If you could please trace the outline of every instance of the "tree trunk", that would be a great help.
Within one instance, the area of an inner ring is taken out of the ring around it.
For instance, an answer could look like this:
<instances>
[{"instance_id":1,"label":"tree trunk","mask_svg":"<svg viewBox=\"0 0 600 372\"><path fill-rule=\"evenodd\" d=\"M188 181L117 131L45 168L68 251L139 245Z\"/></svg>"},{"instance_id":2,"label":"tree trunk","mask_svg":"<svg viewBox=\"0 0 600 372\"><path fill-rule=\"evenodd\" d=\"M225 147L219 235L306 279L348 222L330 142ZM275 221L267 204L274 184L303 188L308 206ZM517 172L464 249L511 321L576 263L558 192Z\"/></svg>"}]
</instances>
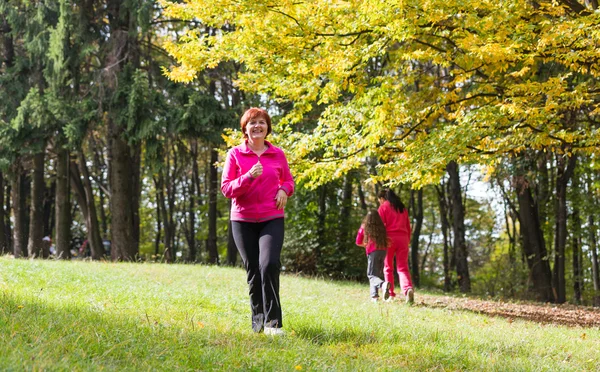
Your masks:
<instances>
[{"instance_id":1,"label":"tree trunk","mask_svg":"<svg viewBox=\"0 0 600 372\"><path fill-rule=\"evenodd\" d=\"M582 222L580 213L580 209L582 202L580 195L579 175L573 177L570 196L572 209L571 219L571 232L572 260L573 278L574 303L578 304L582 304L582 294L584 289L583 280L583 272L582 263L583 259L582 248L582 235L581 226Z\"/></svg>"},{"instance_id":2,"label":"tree trunk","mask_svg":"<svg viewBox=\"0 0 600 372\"><path fill-rule=\"evenodd\" d=\"M589 230L590 248L592 255L592 281L594 290L593 303L595 307L600 307L600 269L599 264L597 247L596 228L594 218L591 213L588 218L589 226Z\"/></svg>"},{"instance_id":3,"label":"tree trunk","mask_svg":"<svg viewBox=\"0 0 600 372\"><path fill-rule=\"evenodd\" d=\"M194 182L193 178L189 180L188 189L189 194L188 215L189 220L188 237L187 236L189 251L188 262L196 262L196 233L195 226L196 222L195 203L196 198L195 191Z\"/></svg>"},{"instance_id":4,"label":"tree trunk","mask_svg":"<svg viewBox=\"0 0 600 372\"><path fill-rule=\"evenodd\" d=\"M467 257L467 249L465 237L464 212L464 206L462 200L461 188L459 174L458 164L452 160L447 166L447 171L449 175L450 195L452 199L452 212L454 236L454 247L456 258L456 269L459 288L462 293L466 293L470 292L471 288Z\"/></svg>"},{"instance_id":5,"label":"tree trunk","mask_svg":"<svg viewBox=\"0 0 600 372\"><path fill-rule=\"evenodd\" d=\"M78 156L78 160L79 170L82 176L83 185L88 212L88 217L86 220L88 242L90 245L92 259L99 260L103 258L106 254L100 233L100 229L94 196L86 159L82 151L79 151Z\"/></svg>"},{"instance_id":6,"label":"tree trunk","mask_svg":"<svg viewBox=\"0 0 600 372\"><path fill-rule=\"evenodd\" d=\"M13 230L13 253L16 259L27 255L27 232L26 220L27 216L26 205L26 196L24 192L26 189L25 183L27 182L26 177L20 164L15 167L15 172L12 179L12 196L13 218L14 223Z\"/></svg>"},{"instance_id":7,"label":"tree trunk","mask_svg":"<svg viewBox=\"0 0 600 372\"><path fill-rule=\"evenodd\" d=\"M218 153L215 148L211 148L210 151L209 178L208 203L208 236L206 242L206 247L208 254L208 262L211 264L219 264L219 259L217 247L217 237L216 233L217 221L217 194L218 190L217 169L215 164L218 159Z\"/></svg>"},{"instance_id":8,"label":"tree trunk","mask_svg":"<svg viewBox=\"0 0 600 372\"><path fill-rule=\"evenodd\" d=\"M134 173L134 160L131 155L131 149L125 140L114 134L117 128L112 128L113 136L111 140L111 149L112 153L108 156L112 159L110 166L110 189L111 195L110 199L111 221L111 254L113 260L126 261L131 261L136 260L138 253L133 226L134 222L133 218L134 214L134 186L132 183L132 176ZM109 124L113 126L116 124Z\"/></svg>"},{"instance_id":9,"label":"tree trunk","mask_svg":"<svg viewBox=\"0 0 600 372\"><path fill-rule=\"evenodd\" d=\"M154 254L157 258L158 257L160 253L160 242L162 238L161 239L162 223L161 210L162 206L158 188L156 187L157 183L157 179L154 179L156 192L156 210L157 226L155 240L155 250Z\"/></svg>"},{"instance_id":10,"label":"tree trunk","mask_svg":"<svg viewBox=\"0 0 600 372\"><path fill-rule=\"evenodd\" d=\"M44 177L44 167L45 153L41 152L33 156L33 171L31 193L31 203L29 229L29 239L27 248L30 257L43 257L43 232L43 222L44 190L45 186Z\"/></svg>"},{"instance_id":11,"label":"tree trunk","mask_svg":"<svg viewBox=\"0 0 600 372\"><path fill-rule=\"evenodd\" d=\"M54 177L51 181L50 187L45 189L44 200L44 227L43 225L44 232L44 236L51 236L54 229L55 223L55 204L56 184L56 180Z\"/></svg>"},{"instance_id":12,"label":"tree trunk","mask_svg":"<svg viewBox=\"0 0 600 372\"><path fill-rule=\"evenodd\" d=\"M581 263L582 258L580 241L581 241L580 234L581 236L580 226L581 222L578 208L574 208L572 216L573 224L572 247L573 253L573 277L574 301L577 305L582 303L583 279Z\"/></svg>"},{"instance_id":13,"label":"tree trunk","mask_svg":"<svg viewBox=\"0 0 600 372\"><path fill-rule=\"evenodd\" d=\"M567 185L573 173L576 161L576 156L572 155L568 160L563 155L559 155L557 159L556 199L556 219L555 242L555 258L553 278L554 286L556 294L556 303L562 303L566 302L565 260L565 249L567 237Z\"/></svg>"},{"instance_id":14,"label":"tree trunk","mask_svg":"<svg viewBox=\"0 0 600 372\"><path fill-rule=\"evenodd\" d=\"M108 52L104 61L103 76L103 83L110 102L109 114L107 119L108 133L109 183L110 193L111 229L111 255L114 260L132 261L137 259L139 252L139 204L141 148L139 144L130 145L125 137L126 130L125 125L122 121L118 120L117 115L124 115L129 108L126 103L130 97L122 97L119 101L115 99L120 84L128 84L126 77L129 73L124 69L128 64L134 69L139 67L139 60L136 18L132 11L133 5L129 3L115 0L108 0L106 4L106 10L109 27L109 38L106 43Z\"/></svg>"},{"instance_id":15,"label":"tree trunk","mask_svg":"<svg viewBox=\"0 0 600 372\"><path fill-rule=\"evenodd\" d=\"M11 198L12 192L11 183L10 179L6 184L5 203L5 234L7 242L8 248L8 252L13 252L13 234L11 222L10 217L10 212L12 208L11 203Z\"/></svg>"},{"instance_id":16,"label":"tree trunk","mask_svg":"<svg viewBox=\"0 0 600 372\"><path fill-rule=\"evenodd\" d=\"M78 166L75 162L71 162L71 185L75 191L75 195L82 212L86 226L87 231L86 236L90 249L92 260L99 260L103 258L105 254L100 233L99 225L97 217L94 197L85 158L80 150L78 156Z\"/></svg>"},{"instance_id":17,"label":"tree trunk","mask_svg":"<svg viewBox=\"0 0 600 372\"><path fill-rule=\"evenodd\" d=\"M366 214L368 210L368 207L365 198L364 192L362 188L362 181L361 183L360 180L357 183L357 188L360 204L361 209L362 209L364 214Z\"/></svg>"},{"instance_id":18,"label":"tree trunk","mask_svg":"<svg viewBox=\"0 0 600 372\"><path fill-rule=\"evenodd\" d=\"M325 184L320 186L318 190L319 198L319 205L317 213L317 219L318 223L317 228L317 244L315 248L316 265L318 269L321 261L321 249L326 247L326 229L327 201L327 185Z\"/></svg>"},{"instance_id":19,"label":"tree trunk","mask_svg":"<svg viewBox=\"0 0 600 372\"><path fill-rule=\"evenodd\" d=\"M337 225L338 235L337 247L339 258L337 268L341 273L346 264L348 253L350 230L349 222L352 204L352 196L353 180L354 176L352 172L346 174L344 181L340 212L338 216L338 227Z\"/></svg>"},{"instance_id":20,"label":"tree trunk","mask_svg":"<svg viewBox=\"0 0 600 372\"><path fill-rule=\"evenodd\" d=\"M441 223L441 229L443 237L443 261L444 283L444 291L448 292L452 290L452 285L450 273L449 250L449 244L448 233L449 229L448 212L448 208L446 200L445 189L444 185L438 186L436 184L436 188L438 196L438 202L440 211Z\"/></svg>"},{"instance_id":21,"label":"tree trunk","mask_svg":"<svg viewBox=\"0 0 600 372\"><path fill-rule=\"evenodd\" d=\"M106 214L105 209L105 187L103 177L104 171L106 166L96 144L96 140L93 135L90 138L90 144L93 155L93 159L94 169L99 178L97 182L98 184L99 207L101 226L101 234L103 237L107 237L108 231L108 223Z\"/></svg>"},{"instance_id":22,"label":"tree trunk","mask_svg":"<svg viewBox=\"0 0 600 372\"><path fill-rule=\"evenodd\" d=\"M4 183L4 177L2 172L0 172L0 256L8 252L9 252L8 241L6 234L6 229L5 222L6 220L4 206L4 195L5 190Z\"/></svg>"},{"instance_id":23,"label":"tree trunk","mask_svg":"<svg viewBox=\"0 0 600 372\"><path fill-rule=\"evenodd\" d=\"M169 217L169 211L167 207L165 196L165 185L164 176L161 170L158 175L158 179L155 180L155 184L157 192L157 197L159 201L160 208L159 208L162 213L162 219L164 227L164 260L167 262L172 262L174 257L173 252L172 243L173 239L172 235L171 220ZM164 170L168 172L168 168Z\"/></svg>"},{"instance_id":24,"label":"tree trunk","mask_svg":"<svg viewBox=\"0 0 600 372\"><path fill-rule=\"evenodd\" d=\"M524 254L530 271L530 276L533 287L533 291L538 301L548 302L554 300L552 288L552 279L548 256L538 214L537 205L533 199L530 184L524 180L517 179L515 183L517 186L517 195L519 206L519 221L521 226L520 230Z\"/></svg>"},{"instance_id":25,"label":"tree trunk","mask_svg":"<svg viewBox=\"0 0 600 372\"><path fill-rule=\"evenodd\" d=\"M424 214L423 209L423 190L419 189L417 192L417 196L416 203L414 203L414 192L411 191L411 203L413 207L412 214L414 219L413 226L413 230L411 240L411 251L412 277L413 283L418 289L420 286L419 257L419 240L423 223Z\"/></svg>"},{"instance_id":26,"label":"tree trunk","mask_svg":"<svg viewBox=\"0 0 600 372\"><path fill-rule=\"evenodd\" d=\"M69 178L69 152L61 148L57 156L56 165L56 235L55 244L57 257L61 259L70 259L70 230L71 226Z\"/></svg>"}]
</instances>

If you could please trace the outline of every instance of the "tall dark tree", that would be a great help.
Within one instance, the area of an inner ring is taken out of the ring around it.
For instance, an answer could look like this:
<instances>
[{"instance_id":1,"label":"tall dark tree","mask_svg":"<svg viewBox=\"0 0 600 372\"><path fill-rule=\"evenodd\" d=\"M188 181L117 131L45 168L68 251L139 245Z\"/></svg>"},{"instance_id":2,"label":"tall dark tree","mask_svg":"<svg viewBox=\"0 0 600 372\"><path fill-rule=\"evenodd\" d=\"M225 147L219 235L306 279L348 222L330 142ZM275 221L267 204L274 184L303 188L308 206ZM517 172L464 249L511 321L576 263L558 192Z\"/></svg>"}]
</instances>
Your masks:
<instances>
[{"instance_id":1,"label":"tall dark tree","mask_svg":"<svg viewBox=\"0 0 600 372\"><path fill-rule=\"evenodd\" d=\"M44 191L45 187L44 172L44 167L45 153L41 152L33 156L33 169L32 176L31 199L30 217L29 226L29 239L27 248L29 257L43 257L43 239L44 235L43 224Z\"/></svg>"},{"instance_id":2,"label":"tall dark tree","mask_svg":"<svg viewBox=\"0 0 600 372\"><path fill-rule=\"evenodd\" d=\"M467 257L468 255L465 237L464 212L464 207L462 197L462 192L460 182L458 164L453 161L447 165L446 169L449 175L449 194L452 199L452 221L454 241L454 247L456 262L456 270L460 291L466 293L471 291L471 283Z\"/></svg>"},{"instance_id":3,"label":"tall dark tree","mask_svg":"<svg viewBox=\"0 0 600 372\"><path fill-rule=\"evenodd\" d=\"M556 199L555 253L555 258L553 276L554 286L556 293L556 303L562 303L566 302L565 256L565 250L567 239L567 217L568 213L567 206L567 187L570 179L573 174L576 162L576 155L567 156L568 150L563 154L557 155Z\"/></svg>"},{"instance_id":4,"label":"tall dark tree","mask_svg":"<svg viewBox=\"0 0 600 372\"><path fill-rule=\"evenodd\" d=\"M416 287L420 287L419 255L419 241L424 218L423 209L423 190L422 188L416 191L416 201L415 198L415 192L411 189L411 213L413 217L413 225L410 250L411 260L411 272L413 283Z\"/></svg>"}]
</instances>

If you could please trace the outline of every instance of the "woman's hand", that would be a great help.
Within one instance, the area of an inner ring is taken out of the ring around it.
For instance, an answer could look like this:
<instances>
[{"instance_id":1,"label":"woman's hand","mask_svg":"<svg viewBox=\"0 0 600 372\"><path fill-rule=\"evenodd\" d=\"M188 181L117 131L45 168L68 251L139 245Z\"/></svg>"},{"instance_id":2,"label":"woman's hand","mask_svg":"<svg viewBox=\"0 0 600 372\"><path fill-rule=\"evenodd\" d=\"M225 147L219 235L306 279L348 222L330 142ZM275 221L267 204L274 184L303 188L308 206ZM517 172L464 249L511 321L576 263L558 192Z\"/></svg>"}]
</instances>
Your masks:
<instances>
[{"instance_id":1,"label":"woman's hand","mask_svg":"<svg viewBox=\"0 0 600 372\"><path fill-rule=\"evenodd\" d=\"M249 171L250 175L254 178L256 178L260 176L263 172L263 167L259 160Z\"/></svg>"},{"instance_id":2,"label":"woman's hand","mask_svg":"<svg viewBox=\"0 0 600 372\"><path fill-rule=\"evenodd\" d=\"M283 189L279 189L276 196L276 205L277 209L284 209L284 208L287 203L287 199L288 197L286 193Z\"/></svg>"}]
</instances>

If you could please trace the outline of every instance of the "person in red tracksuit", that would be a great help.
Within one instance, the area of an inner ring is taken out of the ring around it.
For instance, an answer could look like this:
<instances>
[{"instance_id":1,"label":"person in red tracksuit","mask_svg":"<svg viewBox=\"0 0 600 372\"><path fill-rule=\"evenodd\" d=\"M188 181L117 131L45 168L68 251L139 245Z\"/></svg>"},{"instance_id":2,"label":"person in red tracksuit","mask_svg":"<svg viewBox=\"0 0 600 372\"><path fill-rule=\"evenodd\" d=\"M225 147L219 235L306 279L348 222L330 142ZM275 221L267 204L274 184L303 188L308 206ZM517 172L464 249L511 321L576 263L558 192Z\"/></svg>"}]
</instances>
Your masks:
<instances>
[{"instance_id":1,"label":"person in red tracksuit","mask_svg":"<svg viewBox=\"0 0 600 372\"><path fill-rule=\"evenodd\" d=\"M250 108L243 115L240 122L245 142L230 149L227 154L222 175L221 191L225 197L232 199L231 212L231 227L233 237L247 273L252 317L252 330L272 335L282 335L282 316L279 292L279 281L281 264L280 258L284 237L284 208L288 199L294 192L294 183L284 152L264 139L271 133L271 118L265 110L258 108Z\"/></svg>"},{"instance_id":2,"label":"person in red tracksuit","mask_svg":"<svg viewBox=\"0 0 600 372\"><path fill-rule=\"evenodd\" d=\"M394 288L394 256L396 259L396 269L399 276L400 286L408 304L414 303L414 291L411 279L408 263L409 244L411 233L411 228L407 209L397 195L390 189L384 189L379 192L378 197L380 205L378 211L381 218L385 226L388 235L389 243L384 265L384 273L385 281L390 282L390 297L395 298L396 294Z\"/></svg>"}]
</instances>

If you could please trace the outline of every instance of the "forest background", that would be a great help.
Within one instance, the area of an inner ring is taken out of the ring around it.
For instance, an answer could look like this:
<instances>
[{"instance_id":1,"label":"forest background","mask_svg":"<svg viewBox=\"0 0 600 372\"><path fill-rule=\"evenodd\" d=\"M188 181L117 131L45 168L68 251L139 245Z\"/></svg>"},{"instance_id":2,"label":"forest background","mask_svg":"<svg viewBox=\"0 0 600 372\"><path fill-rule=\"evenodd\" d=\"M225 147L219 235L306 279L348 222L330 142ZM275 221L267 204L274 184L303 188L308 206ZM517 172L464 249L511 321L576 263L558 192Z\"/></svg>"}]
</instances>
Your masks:
<instances>
[{"instance_id":1,"label":"forest background","mask_svg":"<svg viewBox=\"0 0 600 372\"><path fill-rule=\"evenodd\" d=\"M228 201L219 193L220 163L227 148L240 141L239 116L248 106L266 107L274 117L273 143L285 149L298 187L286 209L286 239L282 260L286 271L330 277L365 280L365 253L354 245L354 235L366 210L376 208L376 192L383 186L393 187L409 208L413 229L410 264L415 285L487 296L600 306L600 281L597 251L600 181L598 177L600 17L597 1L326 1L301 2L225 1L2 0L0 10L0 251L18 257L51 257L223 264L240 264L228 227ZM470 191L475 180L495 198L474 198ZM44 238L52 237L53 255Z\"/></svg>"}]
</instances>

